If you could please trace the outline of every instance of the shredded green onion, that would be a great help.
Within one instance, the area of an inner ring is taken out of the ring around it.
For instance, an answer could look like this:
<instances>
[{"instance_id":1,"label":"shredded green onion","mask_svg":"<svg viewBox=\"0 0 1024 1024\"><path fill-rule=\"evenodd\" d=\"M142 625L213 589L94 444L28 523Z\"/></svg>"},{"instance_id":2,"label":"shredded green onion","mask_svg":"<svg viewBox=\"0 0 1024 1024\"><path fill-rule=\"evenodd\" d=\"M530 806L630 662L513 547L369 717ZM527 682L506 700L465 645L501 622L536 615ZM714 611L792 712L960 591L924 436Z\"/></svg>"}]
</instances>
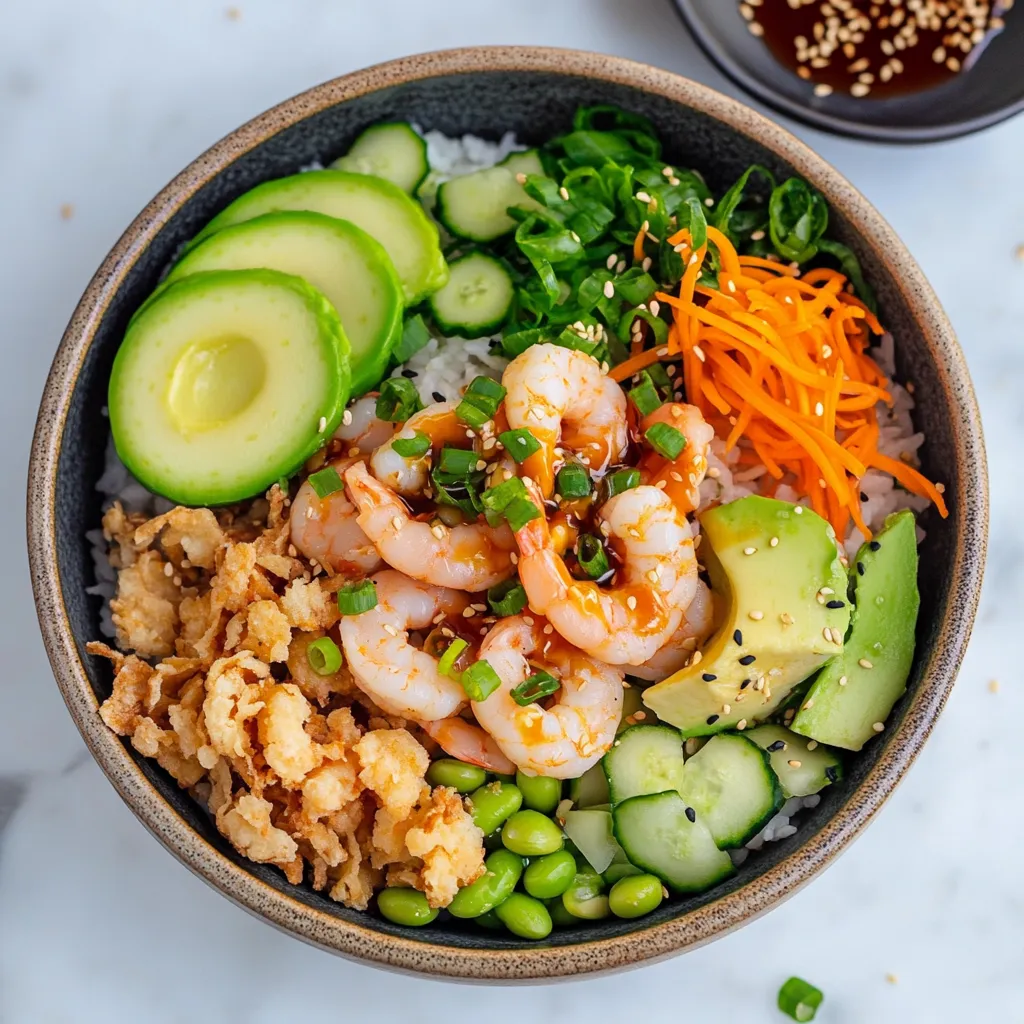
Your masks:
<instances>
[{"instance_id":1,"label":"shredded green onion","mask_svg":"<svg viewBox=\"0 0 1024 1024\"><path fill-rule=\"evenodd\" d=\"M641 381L628 392L629 397L643 417L650 415L663 404L659 394L650 375L646 370L640 373Z\"/></svg>"},{"instance_id":2,"label":"shredded green onion","mask_svg":"<svg viewBox=\"0 0 1024 1024\"><path fill-rule=\"evenodd\" d=\"M799 978L791 977L781 988L778 994L778 1006L780 1010L795 1020L801 1022L807 1022L813 1020L824 998L823 994L820 990Z\"/></svg>"},{"instance_id":3,"label":"shredded green onion","mask_svg":"<svg viewBox=\"0 0 1024 1024\"><path fill-rule=\"evenodd\" d=\"M574 500L588 497L591 492L591 480L587 471L580 465L576 463L568 463L560 469L556 475L556 491L564 499Z\"/></svg>"},{"instance_id":4,"label":"shredded green onion","mask_svg":"<svg viewBox=\"0 0 1024 1024\"><path fill-rule=\"evenodd\" d=\"M461 638L455 637L448 646L438 662L438 672L442 675L448 676L454 678L458 678L458 673L453 673L454 666L459 657L468 648L468 642Z\"/></svg>"},{"instance_id":5,"label":"shredded green onion","mask_svg":"<svg viewBox=\"0 0 1024 1024\"><path fill-rule=\"evenodd\" d=\"M392 441L392 448L400 457L410 459L423 457L431 449L431 442L429 437L421 431L416 431L414 436L410 438L399 437Z\"/></svg>"},{"instance_id":6,"label":"shredded green onion","mask_svg":"<svg viewBox=\"0 0 1024 1024\"><path fill-rule=\"evenodd\" d=\"M474 451L445 447L440 452L439 467L442 473L451 474L458 477L466 477L476 469L479 458Z\"/></svg>"},{"instance_id":7,"label":"shredded green onion","mask_svg":"<svg viewBox=\"0 0 1024 1024\"><path fill-rule=\"evenodd\" d=\"M514 532L523 528L526 524L542 515L541 511L533 501L526 497L516 497L504 508L503 513L509 525Z\"/></svg>"},{"instance_id":8,"label":"shredded green onion","mask_svg":"<svg viewBox=\"0 0 1024 1024\"><path fill-rule=\"evenodd\" d=\"M403 377L390 377L381 383L379 396L376 403L375 411L378 418L390 422L405 421L423 408L417 389L411 381Z\"/></svg>"},{"instance_id":9,"label":"shredded green onion","mask_svg":"<svg viewBox=\"0 0 1024 1024\"><path fill-rule=\"evenodd\" d=\"M517 704L524 707L553 694L560 688L560 682L553 676L545 671L539 671L529 677L510 691L513 699Z\"/></svg>"},{"instance_id":10,"label":"shredded green onion","mask_svg":"<svg viewBox=\"0 0 1024 1024\"><path fill-rule=\"evenodd\" d=\"M677 458L687 445L687 439L679 430L668 424L659 422L652 425L645 433L645 438L657 452L666 458L671 459Z\"/></svg>"},{"instance_id":11,"label":"shredded green onion","mask_svg":"<svg viewBox=\"0 0 1024 1024\"><path fill-rule=\"evenodd\" d=\"M477 702L483 701L501 685L501 679L489 663L485 660L480 660L468 667L462 674L459 681L471 700Z\"/></svg>"},{"instance_id":12,"label":"shredded green onion","mask_svg":"<svg viewBox=\"0 0 1024 1024\"><path fill-rule=\"evenodd\" d=\"M498 439L510 456L518 463L522 463L531 455L540 449L540 443L528 429L522 428L503 432L498 435Z\"/></svg>"},{"instance_id":13,"label":"shredded green onion","mask_svg":"<svg viewBox=\"0 0 1024 1024\"><path fill-rule=\"evenodd\" d=\"M615 471L608 475L603 482L607 496L607 500L630 489L637 487L640 483L640 471L634 468Z\"/></svg>"},{"instance_id":14,"label":"shredded green onion","mask_svg":"<svg viewBox=\"0 0 1024 1024\"><path fill-rule=\"evenodd\" d=\"M525 590L518 580L514 578L490 588L487 593L487 601L495 615L502 616L509 616L517 614L527 606L527 596Z\"/></svg>"},{"instance_id":15,"label":"shredded green onion","mask_svg":"<svg viewBox=\"0 0 1024 1024\"><path fill-rule=\"evenodd\" d=\"M377 594L375 586L371 580L363 580L363 581L342 587L337 594L337 604L342 615L357 615L372 609L377 605Z\"/></svg>"},{"instance_id":16,"label":"shredded green onion","mask_svg":"<svg viewBox=\"0 0 1024 1024\"><path fill-rule=\"evenodd\" d=\"M307 480L319 499L323 499L336 492L343 490L344 484L338 472L332 465L310 475Z\"/></svg>"},{"instance_id":17,"label":"shredded green onion","mask_svg":"<svg viewBox=\"0 0 1024 1024\"><path fill-rule=\"evenodd\" d=\"M342 654L336 643L328 636L322 636L307 646L307 658L310 665L316 674L325 676L334 674L341 668L343 661Z\"/></svg>"},{"instance_id":18,"label":"shredded green onion","mask_svg":"<svg viewBox=\"0 0 1024 1024\"><path fill-rule=\"evenodd\" d=\"M583 534L579 539L576 550L577 560L584 572L593 579L600 579L609 571L610 565L607 555L599 538L590 534Z\"/></svg>"}]
</instances>

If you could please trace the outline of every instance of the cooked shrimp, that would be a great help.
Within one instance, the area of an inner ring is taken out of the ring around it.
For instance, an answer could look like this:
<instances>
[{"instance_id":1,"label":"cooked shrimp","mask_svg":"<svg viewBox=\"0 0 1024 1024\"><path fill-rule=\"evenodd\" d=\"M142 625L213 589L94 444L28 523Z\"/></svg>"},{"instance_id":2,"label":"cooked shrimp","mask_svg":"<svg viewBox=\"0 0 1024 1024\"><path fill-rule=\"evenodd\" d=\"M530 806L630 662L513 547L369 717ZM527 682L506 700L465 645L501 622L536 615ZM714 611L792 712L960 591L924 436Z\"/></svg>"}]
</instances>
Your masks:
<instances>
[{"instance_id":1,"label":"cooked shrimp","mask_svg":"<svg viewBox=\"0 0 1024 1024\"><path fill-rule=\"evenodd\" d=\"M502 752L495 741L480 726L456 716L437 721L419 723L422 729L435 740L446 753L464 762L473 764L495 773L508 775L516 773L516 766Z\"/></svg>"},{"instance_id":2,"label":"cooked shrimp","mask_svg":"<svg viewBox=\"0 0 1024 1024\"><path fill-rule=\"evenodd\" d=\"M385 443L394 435L396 427L394 423L379 419L376 414L376 396L365 395L351 404L346 411L342 422L333 435L334 439L344 443L347 455L367 455Z\"/></svg>"},{"instance_id":3,"label":"cooked shrimp","mask_svg":"<svg viewBox=\"0 0 1024 1024\"><path fill-rule=\"evenodd\" d=\"M621 713L623 686L621 672L571 647L551 632L545 632L546 623L521 615L504 619L484 638L479 657L486 659L501 680L501 685L484 700L471 705L478 722L513 763L527 772L558 778L577 778L596 763L612 745ZM537 703L520 707L510 693L539 668L547 671L561 682L550 707Z\"/></svg>"},{"instance_id":4,"label":"cooked shrimp","mask_svg":"<svg viewBox=\"0 0 1024 1024\"><path fill-rule=\"evenodd\" d=\"M624 456L628 442L625 395L619 385L603 373L598 362L584 353L552 344L537 344L513 359L505 371L501 381L508 391L503 406L511 429L527 429L541 442L542 448L524 463L524 471L538 483L545 497L552 495L558 447L569 449L578 454L593 474L599 474Z\"/></svg>"},{"instance_id":5,"label":"cooked shrimp","mask_svg":"<svg viewBox=\"0 0 1024 1024\"><path fill-rule=\"evenodd\" d=\"M409 579L398 572L386 570L373 576L378 604L367 612L341 618L340 631L346 660L355 682L380 708L389 713L418 721L433 721L447 718L457 713L466 703L465 691L457 681L438 672L438 660L409 643L409 630L427 629L440 614L450 618L459 618L469 602L466 595L452 590L434 587Z\"/></svg>"},{"instance_id":6,"label":"cooked shrimp","mask_svg":"<svg viewBox=\"0 0 1024 1024\"><path fill-rule=\"evenodd\" d=\"M702 582L698 582L696 595L684 612L682 620L675 632L656 654L642 665L630 667L628 673L641 679L659 681L666 679L685 666L697 648L701 647L713 630L714 622L714 604L711 590Z\"/></svg>"},{"instance_id":7,"label":"cooked shrimp","mask_svg":"<svg viewBox=\"0 0 1024 1024\"><path fill-rule=\"evenodd\" d=\"M700 503L700 486L707 472L709 446L714 437L714 429L705 421L698 407L681 403L668 403L660 407L643 419L641 429L646 432L654 423L664 423L679 430L687 440L686 446L675 460L670 460L655 452L650 452L641 460L640 467L644 481L665 491L684 515L692 513Z\"/></svg>"},{"instance_id":8,"label":"cooked shrimp","mask_svg":"<svg viewBox=\"0 0 1024 1024\"><path fill-rule=\"evenodd\" d=\"M398 495L370 475L364 463L358 462L344 473L348 492L359 510L358 523L387 563L412 578L438 586L473 592L483 591L509 577L513 571L511 553L516 544L508 526L491 527L485 523L465 524L449 527L412 518L408 508Z\"/></svg>"},{"instance_id":9,"label":"cooked shrimp","mask_svg":"<svg viewBox=\"0 0 1024 1024\"><path fill-rule=\"evenodd\" d=\"M547 617L562 637L591 656L614 665L640 665L650 659L678 628L683 612L695 596L698 579L693 537L689 523L663 491L649 486L640 486L613 497L600 511L600 531L621 554L620 578L612 588L601 588L596 582L575 580L557 553L547 522L542 517L529 522L516 534L521 552L518 568L532 610Z\"/></svg>"},{"instance_id":10,"label":"cooked shrimp","mask_svg":"<svg viewBox=\"0 0 1024 1024\"><path fill-rule=\"evenodd\" d=\"M358 510L343 489L319 499L310 482L306 481L300 487L292 503L290 515L291 541L305 557L322 565L336 573L367 575L382 567L383 561L373 544L357 523ZM341 458L330 463L341 476L354 460L350 458Z\"/></svg>"},{"instance_id":11,"label":"cooked shrimp","mask_svg":"<svg viewBox=\"0 0 1024 1024\"><path fill-rule=\"evenodd\" d=\"M400 430L374 451L369 463L371 471L378 480L400 495L411 496L420 494L426 486L429 478L430 463L426 455L412 458L403 457L394 451L393 442L398 439L411 439L421 432L430 439L432 449L439 449L446 444L464 448L472 448L473 444L467 425L455 416L456 402L443 402L431 405L410 417Z\"/></svg>"}]
</instances>

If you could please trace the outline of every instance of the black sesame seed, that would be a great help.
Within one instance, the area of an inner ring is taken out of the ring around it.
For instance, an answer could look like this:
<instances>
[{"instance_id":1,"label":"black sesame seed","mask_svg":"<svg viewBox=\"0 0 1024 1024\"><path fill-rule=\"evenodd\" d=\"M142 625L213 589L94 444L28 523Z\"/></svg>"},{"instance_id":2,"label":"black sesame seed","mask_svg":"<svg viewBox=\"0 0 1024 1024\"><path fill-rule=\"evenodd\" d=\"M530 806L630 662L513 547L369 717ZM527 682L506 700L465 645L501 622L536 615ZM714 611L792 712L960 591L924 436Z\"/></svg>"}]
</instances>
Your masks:
<instances>
[{"instance_id":1,"label":"black sesame seed","mask_svg":"<svg viewBox=\"0 0 1024 1024\"><path fill-rule=\"evenodd\" d=\"M869 498L867 494L861 491L859 496L861 501L865 502L869 500Z\"/></svg>"},{"instance_id":2,"label":"black sesame seed","mask_svg":"<svg viewBox=\"0 0 1024 1024\"><path fill-rule=\"evenodd\" d=\"M714 725L718 721L720 716L715 713L707 718L706 723L708 725Z\"/></svg>"},{"instance_id":3,"label":"black sesame seed","mask_svg":"<svg viewBox=\"0 0 1024 1024\"><path fill-rule=\"evenodd\" d=\"M827 602L825 607L829 609L840 609L845 607L845 603L840 600L832 600Z\"/></svg>"},{"instance_id":4,"label":"black sesame seed","mask_svg":"<svg viewBox=\"0 0 1024 1024\"><path fill-rule=\"evenodd\" d=\"M865 567L862 561L857 561L857 571L860 576L865 576Z\"/></svg>"},{"instance_id":5,"label":"black sesame seed","mask_svg":"<svg viewBox=\"0 0 1024 1024\"><path fill-rule=\"evenodd\" d=\"M871 550L876 552L881 549L881 544L873 539L869 545Z\"/></svg>"},{"instance_id":6,"label":"black sesame seed","mask_svg":"<svg viewBox=\"0 0 1024 1024\"><path fill-rule=\"evenodd\" d=\"M756 657L751 654L744 656L739 659L739 664L745 666L752 664L756 661Z\"/></svg>"},{"instance_id":7,"label":"black sesame seed","mask_svg":"<svg viewBox=\"0 0 1024 1024\"><path fill-rule=\"evenodd\" d=\"M744 690L751 684L752 680L748 678L748 679L743 680L740 686L740 690Z\"/></svg>"},{"instance_id":8,"label":"black sesame seed","mask_svg":"<svg viewBox=\"0 0 1024 1024\"><path fill-rule=\"evenodd\" d=\"M695 823L696 819L696 813L693 807L687 807L685 810L686 817L691 823Z\"/></svg>"},{"instance_id":9,"label":"black sesame seed","mask_svg":"<svg viewBox=\"0 0 1024 1024\"><path fill-rule=\"evenodd\" d=\"M742 646L743 642L743 638L742 633L740 629L736 629L733 634L733 640L738 646Z\"/></svg>"},{"instance_id":10,"label":"black sesame seed","mask_svg":"<svg viewBox=\"0 0 1024 1024\"><path fill-rule=\"evenodd\" d=\"M770 752L778 752L786 749L786 743L782 740L778 740L770 744L766 749Z\"/></svg>"},{"instance_id":11,"label":"black sesame seed","mask_svg":"<svg viewBox=\"0 0 1024 1024\"><path fill-rule=\"evenodd\" d=\"M825 775L831 784L832 783L836 782L838 778L838 773L836 767L832 766L828 766L825 770Z\"/></svg>"},{"instance_id":12,"label":"black sesame seed","mask_svg":"<svg viewBox=\"0 0 1024 1024\"><path fill-rule=\"evenodd\" d=\"M443 402L446 400L445 395L439 392L435 391L431 394L435 402Z\"/></svg>"},{"instance_id":13,"label":"black sesame seed","mask_svg":"<svg viewBox=\"0 0 1024 1024\"><path fill-rule=\"evenodd\" d=\"M714 674L705 672L702 676L703 681L708 682L714 682L718 677Z\"/></svg>"},{"instance_id":14,"label":"black sesame seed","mask_svg":"<svg viewBox=\"0 0 1024 1024\"><path fill-rule=\"evenodd\" d=\"M417 377L417 371L408 368L404 368L401 372L403 377L410 379Z\"/></svg>"}]
</instances>

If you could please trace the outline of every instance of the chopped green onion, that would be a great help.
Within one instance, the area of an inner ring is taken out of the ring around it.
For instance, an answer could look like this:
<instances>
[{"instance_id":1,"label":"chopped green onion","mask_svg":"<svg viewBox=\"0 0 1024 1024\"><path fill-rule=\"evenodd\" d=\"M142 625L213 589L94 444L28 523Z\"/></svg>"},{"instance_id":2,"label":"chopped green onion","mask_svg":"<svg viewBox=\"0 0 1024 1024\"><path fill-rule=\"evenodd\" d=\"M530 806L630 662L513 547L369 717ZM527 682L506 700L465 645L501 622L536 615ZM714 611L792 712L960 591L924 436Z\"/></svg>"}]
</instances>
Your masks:
<instances>
[{"instance_id":1,"label":"chopped green onion","mask_svg":"<svg viewBox=\"0 0 1024 1024\"><path fill-rule=\"evenodd\" d=\"M542 513L533 501L525 497L516 497L504 508L503 513L511 529L516 532L523 528L528 522L541 517Z\"/></svg>"},{"instance_id":2,"label":"chopped green onion","mask_svg":"<svg viewBox=\"0 0 1024 1024\"><path fill-rule=\"evenodd\" d=\"M666 458L671 459L677 458L687 445L687 439L680 431L671 425L659 422L652 425L645 433L645 438L657 452Z\"/></svg>"},{"instance_id":3,"label":"chopped green onion","mask_svg":"<svg viewBox=\"0 0 1024 1024\"><path fill-rule=\"evenodd\" d=\"M512 477L484 491L481 497L481 502L486 510L501 514L515 498L526 498L528 492L521 479L517 477Z\"/></svg>"},{"instance_id":4,"label":"chopped green onion","mask_svg":"<svg viewBox=\"0 0 1024 1024\"><path fill-rule=\"evenodd\" d=\"M468 667L462 674L459 681L471 700L477 702L483 701L501 685L501 679L489 663L485 660L480 660Z\"/></svg>"},{"instance_id":5,"label":"chopped green onion","mask_svg":"<svg viewBox=\"0 0 1024 1024\"><path fill-rule=\"evenodd\" d=\"M381 383L380 394L377 400L375 412L378 418L390 422L404 421L423 408L416 387L411 381L403 377L391 377Z\"/></svg>"},{"instance_id":6,"label":"chopped green onion","mask_svg":"<svg viewBox=\"0 0 1024 1024\"><path fill-rule=\"evenodd\" d=\"M781 988L778 994L778 1008L793 1019L800 1022L812 1021L824 997L820 990L799 978L791 977Z\"/></svg>"},{"instance_id":7,"label":"chopped green onion","mask_svg":"<svg viewBox=\"0 0 1024 1024\"><path fill-rule=\"evenodd\" d=\"M503 432L498 435L498 439L508 453L517 463L521 463L531 455L540 449L540 443L528 429L522 428Z\"/></svg>"},{"instance_id":8,"label":"chopped green onion","mask_svg":"<svg viewBox=\"0 0 1024 1024\"><path fill-rule=\"evenodd\" d=\"M485 399L487 404L493 403L496 410L498 404L504 399L507 393L507 389L491 378L482 375L474 378L468 386L465 395L475 401L482 406L486 404L479 399Z\"/></svg>"},{"instance_id":9,"label":"chopped green onion","mask_svg":"<svg viewBox=\"0 0 1024 1024\"><path fill-rule=\"evenodd\" d=\"M509 616L517 614L527 606L527 596L525 590L518 580L514 578L490 588L487 593L487 601L495 615L502 616Z\"/></svg>"},{"instance_id":10,"label":"chopped green onion","mask_svg":"<svg viewBox=\"0 0 1024 1024\"><path fill-rule=\"evenodd\" d=\"M593 579L600 579L609 571L610 567L608 558L600 539L590 534L584 534L579 538L576 551L579 564L586 574Z\"/></svg>"},{"instance_id":11,"label":"chopped green onion","mask_svg":"<svg viewBox=\"0 0 1024 1024\"><path fill-rule=\"evenodd\" d=\"M377 604L377 593L374 583L370 580L363 581L342 587L337 594L337 604L342 615L358 615L374 608Z\"/></svg>"},{"instance_id":12,"label":"chopped green onion","mask_svg":"<svg viewBox=\"0 0 1024 1024\"><path fill-rule=\"evenodd\" d=\"M341 668L343 660L341 652L336 643L328 636L322 636L307 646L307 658L310 665L316 674L325 676L334 674Z\"/></svg>"},{"instance_id":13,"label":"chopped green onion","mask_svg":"<svg viewBox=\"0 0 1024 1024\"><path fill-rule=\"evenodd\" d=\"M561 468L556 475L556 491L564 499L578 499L588 497L591 492L591 480L589 474L582 466L576 463L568 463Z\"/></svg>"},{"instance_id":14,"label":"chopped green onion","mask_svg":"<svg viewBox=\"0 0 1024 1024\"><path fill-rule=\"evenodd\" d=\"M477 376L468 386L462 400L456 408L457 417L474 428L480 428L494 417L500 404L507 392L501 384L485 376Z\"/></svg>"},{"instance_id":15,"label":"chopped green onion","mask_svg":"<svg viewBox=\"0 0 1024 1024\"><path fill-rule=\"evenodd\" d=\"M456 637L448 646L438 662L438 672L442 675L457 678L458 674L453 675L453 668L460 655L467 649L468 645L466 640Z\"/></svg>"},{"instance_id":16,"label":"chopped green onion","mask_svg":"<svg viewBox=\"0 0 1024 1024\"><path fill-rule=\"evenodd\" d=\"M417 352L428 344L431 338L430 332L421 314L415 314L405 320L402 336L392 352L392 358L395 363L400 365L406 362Z\"/></svg>"},{"instance_id":17,"label":"chopped green onion","mask_svg":"<svg viewBox=\"0 0 1024 1024\"><path fill-rule=\"evenodd\" d=\"M332 465L308 476L308 481L316 494L321 500L336 492L343 490L344 485L338 472Z\"/></svg>"},{"instance_id":18,"label":"chopped green onion","mask_svg":"<svg viewBox=\"0 0 1024 1024\"><path fill-rule=\"evenodd\" d=\"M524 707L553 694L560 688L560 682L553 676L545 671L540 671L528 677L528 678L511 690L511 696L517 704Z\"/></svg>"},{"instance_id":19,"label":"chopped green onion","mask_svg":"<svg viewBox=\"0 0 1024 1024\"><path fill-rule=\"evenodd\" d=\"M400 457L410 459L423 457L431 449L431 442L429 437L421 431L416 431L414 436L410 438L399 437L392 441L392 448Z\"/></svg>"},{"instance_id":20,"label":"chopped green onion","mask_svg":"<svg viewBox=\"0 0 1024 1024\"><path fill-rule=\"evenodd\" d=\"M469 398L464 398L458 405L455 411L458 418L474 429L479 429L493 419L496 410L487 410Z\"/></svg>"},{"instance_id":21,"label":"chopped green onion","mask_svg":"<svg viewBox=\"0 0 1024 1024\"><path fill-rule=\"evenodd\" d=\"M649 415L663 404L660 396L649 373L645 371L640 373L641 381L627 393L643 418Z\"/></svg>"},{"instance_id":22,"label":"chopped green onion","mask_svg":"<svg viewBox=\"0 0 1024 1024\"><path fill-rule=\"evenodd\" d=\"M608 475L603 482L607 496L607 500L630 489L637 487L640 483L640 471L634 468L615 471Z\"/></svg>"},{"instance_id":23,"label":"chopped green onion","mask_svg":"<svg viewBox=\"0 0 1024 1024\"><path fill-rule=\"evenodd\" d=\"M441 451L439 461L439 467L442 473L452 474L453 476L464 477L476 469L479 458L476 453L470 450L457 449L445 446Z\"/></svg>"},{"instance_id":24,"label":"chopped green onion","mask_svg":"<svg viewBox=\"0 0 1024 1024\"><path fill-rule=\"evenodd\" d=\"M648 375L660 393L670 399L673 394L673 388L672 381L664 364L659 362L651 365L646 370L642 371L642 374Z\"/></svg>"}]
</instances>

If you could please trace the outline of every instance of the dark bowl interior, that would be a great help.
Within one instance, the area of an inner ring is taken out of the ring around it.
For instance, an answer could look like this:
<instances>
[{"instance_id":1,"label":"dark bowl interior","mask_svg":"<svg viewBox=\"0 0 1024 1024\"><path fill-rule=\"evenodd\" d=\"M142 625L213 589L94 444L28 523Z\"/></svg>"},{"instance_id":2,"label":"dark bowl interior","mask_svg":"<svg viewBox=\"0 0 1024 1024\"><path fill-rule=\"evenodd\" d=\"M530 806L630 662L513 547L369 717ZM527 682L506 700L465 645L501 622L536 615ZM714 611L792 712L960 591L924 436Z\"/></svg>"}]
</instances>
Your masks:
<instances>
[{"instance_id":1,"label":"dark bowl interior","mask_svg":"<svg viewBox=\"0 0 1024 1024\"><path fill-rule=\"evenodd\" d=\"M1024 109L1024 77L1020 65L1024 52L1024 19L1017 10L1008 13L1005 29L991 40L972 66L941 87L882 100L858 99L836 92L826 97L815 97L812 86L776 60L762 40L751 34L735 0L672 0L701 46L728 76L755 97L779 111L811 125L837 133L882 141L912 143L953 138L995 124ZM765 0L769 5L787 0Z\"/></svg>"},{"instance_id":2,"label":"dark bowl interior","mask_svg":"<svg viewBox=\"0 0 1024 1024\"><path fill-rule=\"evenodd\" d=\"M263 133L266 137L185 199L164 204L176 209L148 245L131 245L119 264L128 268L95 328L94 340L83 356L58 445L53 524L60 587L73 640L98 700L110 693L111 675L107 662L86 654L85 642L99 637L100 599L85 594L94 576L84 530L97 526L102 509L94 485L102 469L109 428L102 414L111 364L130 316L147 295L178 247L242 192L269 178L290 174L314 160L328 160L344 151L363 127L383 119L407 119L454 136L469 132L494 139L510 128L525 142L538 143L567 127L578 104L609 103L647 114L662 131L668 161L697 169L721 192L753 161L784 177L795 170L773 150L714 117L635 86L550 69L546 71L509 70L448 74L384 87L326 107L293 123L294 115L283 115ZM882 318L898 338L899 375L916 383L918 425L930 438L922 453L925 472L945 481L953 510L948 521L925 515L928 537L923 550L919 651L929 652L939 644L948 609L958 533L977 533L978 519L984 520L984 495L971 509L963 499L972 482L958 475L957 427L972 417L970 393L954 398L946 371L938 369L889 258L868 246L860 232L840 210L833 210L836 235L856 251L878 293ZM489 950L516 949L531 945L441 917L429 928L411 930L347 909L306 887L291 887L277 870L243 861L212 825L206 814L155 764L124 745L155 790L208 845L270 887L316 911L423 944ZM752 857L733 880L706 894L668 902L640 922L613 920L553 934L549 943L556 947L644 930L676 918L751 883L809 843L838 810L864 804L859 785L882 758L894 758L897 770L879 789L888 790L903 768L887 736L851 760L844 781L830 788L794 837L770 845L762 855ZM923 739L951 681L953 668L938 669L937 695L916 712L918 738ZM791 883L768 887L762 909L794 887ZM910 685L912 695L920 686L923 669L920 658ZM847 188L848 210L864 202ZM894 714L894 731L906 712L906 700ZM963 401L966 409L951 414L951 403ZM827 849L815 856L821 864L832 855ZM153 217L163 218L162 210L149 207Z\"/></svg>"}]
</instances>

